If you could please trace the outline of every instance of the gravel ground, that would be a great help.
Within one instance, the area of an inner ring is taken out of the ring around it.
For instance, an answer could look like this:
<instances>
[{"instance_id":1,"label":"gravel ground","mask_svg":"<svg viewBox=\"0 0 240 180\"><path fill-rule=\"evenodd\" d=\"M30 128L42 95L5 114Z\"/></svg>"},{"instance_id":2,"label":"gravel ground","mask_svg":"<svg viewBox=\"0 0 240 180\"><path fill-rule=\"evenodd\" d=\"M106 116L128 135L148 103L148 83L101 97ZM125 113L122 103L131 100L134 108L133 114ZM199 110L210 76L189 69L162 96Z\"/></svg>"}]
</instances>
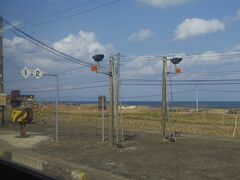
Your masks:
<instances>
[{"instance_id":1,"label":"gravel ground","mask_svg":"<svg viewBox=\"0 0 240 180\"><path fill-rule=\"evenodd\" d=\"M22 144L32 144L31 148L28 149L28 153L43 155L53 158L59 158L69 162L72 162L96 169L108 171L131 179L142 180L157 180L162 179L166 180L177 179L189 180L196 179L228 179L233 180L240 179L240 140L207 138L197 137L179 137L175 143L161 142L161 134L128 131L124 137L128 139L122 148L109 147L107 143L101 143L101 133L100 129L91 125L86 125L73 121L69 122L65 121L60 123L59 132L59 142L52 141L55 131L53 122L45 125L33 124L28 128L32 131L46 134L36 141L35 138L40 135L31 136L32 140L28 137ZM12 134L9 143L16 146L22 139L14 139ZM4 139L10 135L0 129L1 135L1 139ZM24 150L15 146L15 151L24 152ZM13 132L10 127L5 127L4 130ZM30 143L30 140L37 143ZM106 129L106 137L108 131Z\"/></svg>"},{"instance_id":2,"label":"gravel ground","mask_svg":"<svg viewBox=\"0 0 240 180\"><path fill-rule=\"evenodd\" d=\"M24 149L29 149L34 147L39 143L44 141L48 141L50 138L47 136L42 135L38 135L39 133L28 132L30 133L26 134L30 136L26 138L19 138L19 133L13 131L3 132L1 131L0 139L8 143L14 147Z\"/></svg>"}]
</instances>

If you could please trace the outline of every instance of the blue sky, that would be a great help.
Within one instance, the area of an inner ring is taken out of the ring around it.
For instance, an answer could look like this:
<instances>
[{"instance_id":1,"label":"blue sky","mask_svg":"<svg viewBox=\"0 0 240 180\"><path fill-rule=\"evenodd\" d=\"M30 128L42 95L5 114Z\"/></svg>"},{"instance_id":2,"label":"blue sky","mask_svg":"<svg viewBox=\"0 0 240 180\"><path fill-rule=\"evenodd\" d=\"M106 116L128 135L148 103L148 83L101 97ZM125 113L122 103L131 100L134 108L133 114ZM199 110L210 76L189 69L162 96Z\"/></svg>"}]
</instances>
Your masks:
<instances>
[{"instance_id":1,"label":"blue sky","mask_svg":"<svg viewBox=\"0 0 240 180\"><path fill-rule=\"evenodd\" d=\"M102 53L106 54L105 65L109 55L119 52L126 57L122 59L121 72L122 79L146 79L157 80L161 79L162 60L148 61L149 57L156 58L155 56L169 55L169 57L176 55L183 57L183 61L180 65L184 74L173 77L176 80L213 79L239 79L240 60L239 55L231 55L240 51L240 39L239 35L240 25L240 1L210 0L121 0L111 5L58 21L56 19L83 12L103 4L115 1L113 0L67 0L24 0L20 1L14 0L0 0L0 14L6 19L24 31L57 49L89 62L93 62L90 57L96 53ZM29 43L25 40L15 35L7 28L4 32L5 88L7 92L13 89L19 89L23 91L54 89L54 79L44 77L38 81L31 77L25 80L18 74L21 69L26 66L33 70L38 67L44 72L53 74L76 68L85 69L84 71L67 73L60 77L61 88L67 88L84 87L94 85L107 85L107 82L93 82L108 79L103 75L95 74L88 69L59 58ZM220 92L212 92L216 89L227 91L239 90L240 85L236 85L199 86L199 91L200 100L231 100L240 101L240 93ZM108 95L108 88L94 88L89 89L61 91L62 99L92 100L101 94ZM121 86L121 96L126 97L157 94L161 92L161 86ZM175 93L174 100L195 100L195 86L173 86ZM35 94L40 98L54 98L54 92L48 93L39 92ZM133 98L128 100L160 100L161 96L141 98ZM226 73L213 75L203 72L221 72L224 71L236 71L236 73ZM216 54L216 51L226 51L226 53ZM190 90L179 95L178 92ZM49 21L55 21L51 23L41 24ZM53 17L49 15L56 13Z\"/></svg>"}]
</instances>

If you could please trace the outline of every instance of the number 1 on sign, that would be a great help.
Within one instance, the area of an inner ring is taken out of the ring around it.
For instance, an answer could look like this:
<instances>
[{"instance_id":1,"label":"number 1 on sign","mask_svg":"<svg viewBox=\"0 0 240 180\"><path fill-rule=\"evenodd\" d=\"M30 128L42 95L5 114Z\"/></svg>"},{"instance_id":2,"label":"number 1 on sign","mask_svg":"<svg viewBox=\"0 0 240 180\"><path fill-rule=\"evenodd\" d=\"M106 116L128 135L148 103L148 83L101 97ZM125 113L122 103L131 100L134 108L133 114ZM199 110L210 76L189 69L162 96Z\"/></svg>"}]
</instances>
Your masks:
<instances>
[{"instance_id":1,"label":"number 1 on sign","mask_svg":"<svg viewBox=\"0 0 240 180\"><path fill-rule=\"evenodd\" d=\"M21 75L26 79L31 73L31 72L28 68L24 67L26 68L23 68L20 72Z\"/></svg>"},{"instance_id":2,"label":"number 1 on sign","mask_svg":"<svg viewBox=\"0 0 240 180\"><path fill-rule=\"evenodd\" d=\"M27 76L27 71L28 70L24 69L25 76Z\"/></svg>"}]
</instances>

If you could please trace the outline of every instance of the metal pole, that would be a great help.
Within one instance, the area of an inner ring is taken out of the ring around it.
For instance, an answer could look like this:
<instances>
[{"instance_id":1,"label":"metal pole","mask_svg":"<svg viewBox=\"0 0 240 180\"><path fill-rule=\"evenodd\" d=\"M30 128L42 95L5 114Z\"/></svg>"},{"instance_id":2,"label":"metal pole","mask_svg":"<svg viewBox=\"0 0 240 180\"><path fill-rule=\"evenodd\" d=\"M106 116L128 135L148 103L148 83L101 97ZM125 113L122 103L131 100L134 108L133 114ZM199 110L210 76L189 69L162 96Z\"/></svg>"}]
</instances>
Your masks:
<instances>
[{"instance_id":1,"label":"metal pole","mask_svg":"<svg viewBox=\"0 0 240 180\"><path fill-rule=\"evenodd\" d=\"M58 118L59 112L59 79L58 75L52 74L43 74L46 76L56 77L56 92L55 107L55 139L56 143L58 141L58 137L59 127L58 128L59 124L59 116Z\"/></svg>"},{"instance_id":2,"label":"metal pole","mask_svg":"<svg viewBox=\"0 0 240 180\"><path fill-rule=\"evenodd\" d=\"M174 113L173 112L173 87L172 74L172 68L171 64L172 64L170 61L170 75L171 89L171 113ZM172 115L173 114L171 114L171 115Z\"/></svg>"},{"instance_id":3,"label":"metal pole","mask_svg":"<svg viewBox=\"0 0 240 180\"><path fill-rule=\"evenodd\" d=\"M3 47L2 43L3 35L3 27L2 20L2 16L0 16L0 93L4 93L4 89L3 74ZM4 123L4 106L1 106L2 116L2 126Z\"/></svg>"},{"instance_id":4,"label":"metal pole","mask_svg":"<svg viewBox=\"0 0 240 180\"><path fill-rule=\"evenodd\" d=\"M196 85L196 112L198 112L199 106L198 108L199 104L198 99L199 98L198 91L198 85Z\"/></svg>"},{"instance_id":5,"label":"metal pole","mask_svg":"<svg viewBox=\"0 0 240 180\"><path fill-rule=\"evenodd\" d=\"M104 128L105 128L104 123L104 99L103 95L101 101L102 105L102 109L101 107L102 115L102 141L104 144L105 140L104 133L105 135Z\"/></svg>"},{"instance_id":6,"label":"metal pole","mask_svg":"<svg viewBox=\"0 0 240 180\"><path fill-rule=\"evenodd\" d=\"M167 87L167 58L165 57L163 57L163 63L162 80L162 124L161 128L162 134L162 138L164 141L166 133L165 130L166 132L166 122L167 110L166 106L167 106L166 98L167 100L167 95L166 93L167 89L166 85Z\"/></svg>"},{"instance_id":7,"label":"metal pole","mask_svg":"<svg viewBox=\"0 0 240 180\"><path fill-rule=\"evenodd\" d=\"M3 93L4 92L4 88L3 75L3 47L2 43L3 35L3 29L2 18L0 15L0 93Z\"/></svg>"},{"instance_id":8,"label":"metal pole","mask_svg":"<svg viewBox=\"0 0 240 180\"><path fill-rule=\"evenodd\" d=\"M72 95L72 90L70 93L70 107L71 109L73 104Z\"/></svg>"},{"instance_id":9,"label":"metal pole","mask_svg":"<svg viewBox=\"0 0 240 180\"><path fill-rule=\"evenodd\" d=\"M56 90L56 143L58 140L58 135L59 137L58 133L59 119L58 120L59 106L58 108L59 104L59 79L57 74L56 77L57 83L56 87L57 85Z\"/></svg>"},{"instance_id":10,"label":"metal pole","mask_svg":"<svg viewBox=\"0 0 240 180\"><path fill-rule=\"evenodd\" d=\"M113 146L113 130L114 114L114 90L113 73L113 59L114 58L110 57L109 62L109 81L110 85L109 90L110 106L110 111L109 128L109 146Z\"/></svg>"}]
</instances>

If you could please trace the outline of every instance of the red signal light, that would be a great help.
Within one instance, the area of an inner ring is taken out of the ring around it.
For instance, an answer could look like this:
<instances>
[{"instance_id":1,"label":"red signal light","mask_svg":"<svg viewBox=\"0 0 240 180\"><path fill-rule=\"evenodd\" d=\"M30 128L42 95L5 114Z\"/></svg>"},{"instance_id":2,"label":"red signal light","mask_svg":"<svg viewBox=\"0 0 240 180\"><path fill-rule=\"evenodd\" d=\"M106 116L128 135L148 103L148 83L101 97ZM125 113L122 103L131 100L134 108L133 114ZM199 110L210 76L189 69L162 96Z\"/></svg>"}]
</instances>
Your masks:
<instances>
[{"instance_id":1,"label":"red signal light","mask_svg":"<svg viewBox=\"0 0 240 180\"><path fill-rule=\"evenodd\" d=\"M182 72L181 68L177 67L176 68L176 74L180 74Z\"/></svg>"},{"instance_id":2,"label":"red signal light","mask_svg":"<svg viewBox=\"0 0 240 180\"><path fill-rule=\"evenodd\" d=\"M93 71L97 72L97 66L96 65L92 65L91 67L91 71Z\"/></svg>"}]
</instances>

